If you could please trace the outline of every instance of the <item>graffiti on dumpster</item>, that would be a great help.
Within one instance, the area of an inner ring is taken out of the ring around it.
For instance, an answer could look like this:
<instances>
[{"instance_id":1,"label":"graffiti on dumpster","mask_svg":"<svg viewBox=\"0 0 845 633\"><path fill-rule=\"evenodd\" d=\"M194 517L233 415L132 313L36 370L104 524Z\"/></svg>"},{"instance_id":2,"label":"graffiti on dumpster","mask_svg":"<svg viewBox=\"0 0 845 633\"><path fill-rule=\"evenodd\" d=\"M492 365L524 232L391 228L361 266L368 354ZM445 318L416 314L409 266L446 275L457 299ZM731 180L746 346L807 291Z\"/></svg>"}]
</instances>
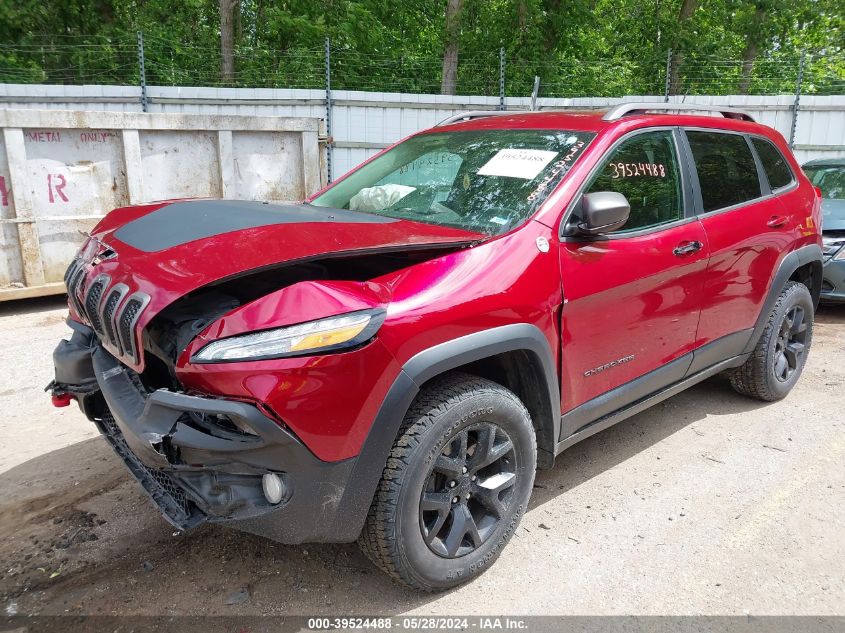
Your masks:
<instances>
[{"instance_id":1,"label":"graffiti on dumpster","mask_svg":"<svg viewBox=\"0 0 845 633\"><path fill-rule=\"evenodd\" d=\"M105 143L116 137L115 132L105 131L107 132L99 131L82 131L79 136L80 140L85 143Z\"/></svg>"},{"instance_id":2,"label":"graffiti on dumpster","mask_svg":"<svg viewBox=\"0 0 845 633\"><path fill-rule=\"evenodd\" d=\"M68 202L69 199L64 191L67 184L65 176L61 174L47 174L48 199L51 204L55 203L57 198L63 202ZM0 206L4 207L9 206L9 190L5 176L0 176Z\"/></svg>"},{"instance_id":3,"label":"graffiti on dumpster","mask_svg":"<svg viewBox=\"0 0 845 633\"><path fill-rule=\"evenodd\" d=\"M68 202L68 198L64 192L67 183L65 177L61 174L47 174L48 198L51 204L55 203L57 195L63 202Z\"/></svg>"},{"instance_id":4,"label":"graffiti on dumpster","mask_svg":"<svg viewBox=\"0 0 845 633\"><path fill-rule=\"evenodd\" d=\"M29 130L24 132L27 141L38 143L62 143L62 132L53 130ZM79 140L83 143L105 143L117 137L114 131L84 130L79 133Z\"/></svg>"},{"instance_id":5,"label":"graffiti on dumpster","mask_svg":"<svg viewBox=\"0 0 845 633\"><path fill-rule=\"evenodd\" d=\"M26 131L25 134L28 141L41 143L48 142L57 143L61 142L61 133L56 131Z\"/></svg>"}]
</instances>

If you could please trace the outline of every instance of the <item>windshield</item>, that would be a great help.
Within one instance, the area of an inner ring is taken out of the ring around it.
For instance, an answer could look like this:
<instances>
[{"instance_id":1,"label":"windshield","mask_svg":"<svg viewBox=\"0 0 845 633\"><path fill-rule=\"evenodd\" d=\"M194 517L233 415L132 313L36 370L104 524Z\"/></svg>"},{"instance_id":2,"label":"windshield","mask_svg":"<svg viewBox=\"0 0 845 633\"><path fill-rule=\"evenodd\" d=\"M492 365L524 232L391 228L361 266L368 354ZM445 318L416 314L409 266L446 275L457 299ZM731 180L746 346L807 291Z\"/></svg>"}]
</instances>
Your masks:
<instances>
[{"instance_id":1,"label":"windshield","mask_svg":"<svg viewBox=\"0 0 845 633\"><path fill-rule=\"evenodd\" d=\"M827 199L845 199L845 166L821 166L817 167L807 167L804 170L813 185L819 188L822 193L822 198Z\"/></svg>"},{"instance_id":2,"label":"windshield","mask_svg":"<svg viewBox=\"0 0 845 633\"><path fill-rule=\"evenodd\" d=\"M427 133L410 138L357 170L313 200L314 205L354 210L469 230L490 235L503 233L527 220L581 155L594 133L553 130L485 130L477 131Z\"/></svg>"}]
</instances>

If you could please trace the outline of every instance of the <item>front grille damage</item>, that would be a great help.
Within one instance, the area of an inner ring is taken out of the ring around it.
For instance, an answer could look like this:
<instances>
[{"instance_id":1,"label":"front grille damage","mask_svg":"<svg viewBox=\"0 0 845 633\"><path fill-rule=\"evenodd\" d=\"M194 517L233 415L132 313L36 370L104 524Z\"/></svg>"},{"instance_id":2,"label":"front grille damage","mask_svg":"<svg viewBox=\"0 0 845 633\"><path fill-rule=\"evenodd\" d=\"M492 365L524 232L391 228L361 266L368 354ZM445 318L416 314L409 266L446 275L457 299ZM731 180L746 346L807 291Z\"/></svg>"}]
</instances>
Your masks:
<instances>
[{"instance_id":1,"label":"front grille damage","mask_svg":"<svg viewBox=\"0 0 845 633\"><path fill-rule=\"evenodd\" d=\"M205 521L219 521L229 518L254 516L272 508L263 497L261 485L262 470L243 464L238 467L230 466L241 472L222 472L213 467L186 464L179 446L173 443L173 436L180 425L190 426L210 438L225 439L246 450L251 446L260 448L263 441L256 435L247 435L240 431L232 432L224 428L217 416L208 416L193 412L184 412L173 425L171 434L164 435L151 446L169 463L170 470L164 470L145 464L131 448L112 411L106 407L96 421L100 430L148 495L172 525L181 530L188 530ZM206 420L204 426L197 424L198 419Z\"/></svg>"},{"instance_id":2,"label":"front grille damage","mask_svg":"<svg viewBox=\"0 0 845 633\"><path fill-rule=\"evenodd\" d=\"M68 293L69 301L76 312L81 316L85 314L80 296L81 294L81 286L85 277L85 268L84 263L80 258L76 258L69 267L65 275L65 283Z\"/></svg>"},{"instance_id":3,"label":"front grille damage","mask_svg":"<svg viewBox=\"0 0 845 633\"><path fill-rule=\"evenodd\" d=\"M346 281L366 281L466 247L464 243L393 247L367 252L330 254L313 259L282 263L229 277L189 292L155 314L142 332L136 327L151 299L149 295L133 290L131 281L116 283L106 274L98 275L86 286L90 266L79 256L72 262L65 275L69 301L76 314L92 327L103 346L126 365L144 367L139 379L149 391L162 388L177 390L182 388L175 371L178 356L205 327L230 311L275 291L300 282L329 280Z\"/></svg>"},{"instance_id":4,"label":"front grille damage","mask_svg":"<svg viewBox=\"0 0 845 633\"><path fill-rule=\"evenodd\" d=\"M206 522L225 523L288 543L335 540L335 515L355 463L353 459L331 464L318 460L297 438L253 404L163 389L147 390L139 374L109 353L90 326L72 322L72 338L61 340L53 354L57 380L63 391L74 395L83 410L170 524L185 531ZM283 481L286 495L278 502L266 499L262 483L269 472ZM338 538L346 542L356 536L347 530Z\"/></svg>"},{"instance_id":5,"label":"front grille damage","mask_svg":"<svg viewBox=\"0 0 845 633\"><path fill-rule=\"evenodd\" d=\"M161 419L174 413L174 409L160 409L162 401L159 396L144 396L136 377L125 370L127 380L136 387L143 406L126 409L104 407L95 422L112 447L168 521L180 530L188 530L206 521L216 522L258 516L277 507L265 500L262 487L262 477L270 465L261 464L261 450L267 447L267 440L255 434L245 433L231 424L233 431L220 422L224 415L185 411L178 415L175 422L167 422L168 433L158 433ZM187 460L182 446L176 443L177 436L185 436L188 427L198 433L187 432ZM230 457L234 449L239 459L221 467L220 457ZM141 408L145 411L130 423L126 415ZM155 455L152 461L161 461L162 467L150 462L150 455ZM223 454L213 454L214 446ZM148 448L138 451L145 441ZM252 458L251 450L257 451Z\"/></svg>"},{"instance_id":6,"label":"front grille damage","mask_svg":"<svg viewBox=\"0 0 845 633\"><path fill-rule=\"evenodd\" d=\"M137 342L135 327L144 309L149 302L150 296L140 292L129 294L130 288L122 282L112 285L109 275L98 275L85 289L86 267L82 259L78 258L72 262L65 275L65 279L69 300L76 313L91 325L98 337L114 355L127 361L131 364L138 364L141 360Z\"/></svg>"}]
</instances>

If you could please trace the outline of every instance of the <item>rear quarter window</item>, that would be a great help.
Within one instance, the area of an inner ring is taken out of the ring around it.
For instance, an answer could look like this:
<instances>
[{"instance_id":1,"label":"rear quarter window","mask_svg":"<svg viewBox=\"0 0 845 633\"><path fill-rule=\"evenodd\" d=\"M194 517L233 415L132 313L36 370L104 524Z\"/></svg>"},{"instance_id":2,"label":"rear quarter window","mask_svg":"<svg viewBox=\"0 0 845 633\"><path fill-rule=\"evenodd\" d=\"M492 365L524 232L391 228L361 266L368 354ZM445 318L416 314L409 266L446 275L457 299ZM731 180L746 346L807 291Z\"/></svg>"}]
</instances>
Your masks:
<instances>
[{"instance_id":1,"label":"rear quarter window","mask_svg":"<svg viewBox=\"0 0 845 633\"><path fill-rule=\"evenodd\" d=\"M745 137L739 134L697 131L686 131L696 168L700 185L704 213L740 204L759 198L762 194L755 161Z\"/></svg>"},{"instance_id":2,"label":"rear quarter window","mask_svg":"<svg viewBox=\"0 0 845 633\"><path fill-rule=\"evenodd\" d=\"M778 149L769 141L759 138L752 138L752 143L759 157L771 189L776 190L786 186L793 182L793 174L788 164L786 159Z\"/></svg>"}]
</instances>

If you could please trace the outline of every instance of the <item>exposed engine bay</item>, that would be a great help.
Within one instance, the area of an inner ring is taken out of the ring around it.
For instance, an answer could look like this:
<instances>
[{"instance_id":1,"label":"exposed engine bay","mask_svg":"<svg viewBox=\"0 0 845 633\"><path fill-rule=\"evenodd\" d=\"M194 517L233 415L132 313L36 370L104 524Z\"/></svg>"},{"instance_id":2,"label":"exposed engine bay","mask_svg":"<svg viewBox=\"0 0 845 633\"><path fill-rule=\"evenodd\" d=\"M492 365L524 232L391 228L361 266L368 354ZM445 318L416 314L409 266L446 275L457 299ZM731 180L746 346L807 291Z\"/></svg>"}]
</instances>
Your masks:
<instances>
[{"instance_id":1,"label":"exposed engine bay","mask_svg":"<svg viewBox=\"0 0 845 633\"><path fill-rule=\"evenodd\" d=\"M163 388L182 390L175 373L175 364L180 354L197 335L210 324L231 311L273 292L300 282L333 280L338 281L367 281L443 255L447 252L463 248L464 244L445 244L441 246L430 245L422 249L407 248L359 254L341 254L305 261L283 264L231 277L219 282L202 287L178 299L158 314L143 332L143 346L145 358L145 369L139 377L147 390Z\"/></svg>"}]
</instances>

